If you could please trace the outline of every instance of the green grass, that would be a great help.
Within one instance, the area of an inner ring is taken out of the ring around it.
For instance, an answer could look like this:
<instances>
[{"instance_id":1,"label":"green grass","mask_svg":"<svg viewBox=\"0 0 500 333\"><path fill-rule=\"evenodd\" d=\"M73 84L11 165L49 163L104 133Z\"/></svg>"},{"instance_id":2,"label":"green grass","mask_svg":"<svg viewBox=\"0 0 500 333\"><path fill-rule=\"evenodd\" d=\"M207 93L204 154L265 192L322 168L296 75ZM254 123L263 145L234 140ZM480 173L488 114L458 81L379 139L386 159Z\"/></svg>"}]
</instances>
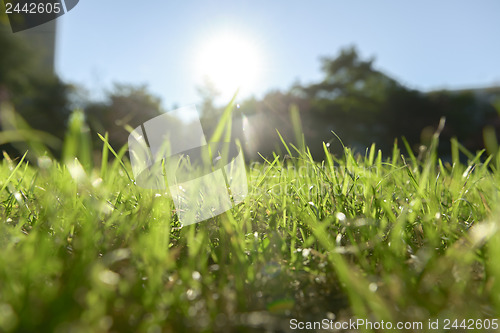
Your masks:
<instances>
[{"instance_id":1,"label":"green grass","mask_svg":"<svg viewBox=\"0 0 500 333\"><path fill-rule=\"evenodd\" d=\"M465 319L498 318L500 310L500 224L498 207L500 182L500 158L471 155L468 165L458 161L460 145L452 141L452 162L444 163L436 157L437 135L429 149L418 157L408 154L404 158L396 145L391 157L383 157L374 145L364 154L355 154L348 148L339 156L331 155L325 145L326 159L321 163L314 162L305 146L285 145L286 154L248 166L249 195L245 202L216 218L183 228L177 222L172 202L167 195L135 187L124 149L117 153L104 144L103 155L115 156L115 160L91 167L82 119L75 116L65 143L64 164L47 157L2 160L0 169L0 332L247 332L288 331L290 318L306 321L334 318L338 321L356 317L380 321L422 321L425 328L429 319Z\"/></svg>"}]
</instances>

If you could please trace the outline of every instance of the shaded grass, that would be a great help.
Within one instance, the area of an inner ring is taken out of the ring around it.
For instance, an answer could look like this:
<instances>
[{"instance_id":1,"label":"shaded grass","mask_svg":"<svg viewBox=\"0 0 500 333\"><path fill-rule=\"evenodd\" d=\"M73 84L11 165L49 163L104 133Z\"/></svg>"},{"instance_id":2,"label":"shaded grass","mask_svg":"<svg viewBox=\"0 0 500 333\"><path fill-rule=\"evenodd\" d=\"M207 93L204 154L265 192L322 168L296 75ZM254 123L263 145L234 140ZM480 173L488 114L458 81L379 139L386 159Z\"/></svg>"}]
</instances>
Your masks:
<instances>
[{"instance_id":1,"label":"shaded grass","mask_svg":"<svg viewBox=\"0 0 500 333\"><path fill-rule=\"evenodd\" d=\"M71 123L62 164L44 155L32 162L4 159L0 167L0 276L0 332L134 332L289 331L289 318L307 320L363 318L388 321L427 321L434 318L473 319L498 317L500 306L500 235L497 203L500 183L499 156L481 159L482 153L469 154L469 164L459 163L458 152L464 148L452 141L452 163L443 163L436 155L438 135L425 153L418 158L408 151L408 158L402 156L399 147L395 144L391 158L384 158L374 145L362 155L345 148L341 156L333 156L324 144L325 160L320 163L314 162L305 144L298 148L283 141L287 154L248 166L249 195L246 201L224 214L199 224L181 228L177 220L173 204L168 195L142 189L134 185L124 148L117 153L105 142L102 155L114 155L115 161L92 168L82 118L77 113Z\"/></svg>"}]
</instances>

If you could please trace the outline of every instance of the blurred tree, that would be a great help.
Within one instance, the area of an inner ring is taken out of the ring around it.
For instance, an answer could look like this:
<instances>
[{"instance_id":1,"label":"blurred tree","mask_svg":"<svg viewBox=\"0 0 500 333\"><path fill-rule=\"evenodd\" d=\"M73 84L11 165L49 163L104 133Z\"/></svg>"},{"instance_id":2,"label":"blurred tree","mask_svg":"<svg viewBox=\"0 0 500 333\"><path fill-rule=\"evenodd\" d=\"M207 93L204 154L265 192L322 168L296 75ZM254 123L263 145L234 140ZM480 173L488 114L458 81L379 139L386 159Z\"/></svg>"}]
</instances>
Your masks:
<instances>
[{"instance_id":1,"label":"blurred tree","mask_svg":"<svg viewBox=\"0 0 500 333\"><path fill-rule=\"evenodd\" d=\"M163 113L161 106L161 100L150 93L145 85L138 86L123 84L115 84L112 91L108 92L107 99L103 102L91 102L86 106L85 111L86 116L93 134L93 138L98 147L102 146L102 141L98 138L97 133L104 135L105 131L109 133L109 141L114 149L120 149L123 145L127 143L129 132L127 129L133 129L147 121Z\"/></svg>"},{"instance_id":2,"label":"blurred tree","mask_svg":"<svg viewBox=\"0 0 500 333\"><path fill-rule=\"evenodd\" d=\"M327 105L318 104L317 111L324 111L320 106L334 106L338 107L340 111L347 112L354 110L362 110L367 113L376 110L384 100L389 89L399 86L397 82L386 75L378 71L373 68L373 59L366 61L360 59L356 50L353 46L342 50L337 58L321 58L322 68L325 75L324 79L319 83L304 87L303 89L310 98L319 101L328 101Z\"/></svg>"},{"instance_id":3,"label":"blurred tree","mask_svg":"<svg viewBox=\"0 0 500 333\"><path fill-rule=\"evenodd\" d=\"M311 101L311 111L317 118L316 126L326 135L330 135L333 129L342 139L354 146L360 148L367 146L374 141L381 141L391 130L388 124L380 121L383 116L383 107L392 91L404 89L396 81L373 67L373 59L365 61L360 59L358 53L353 46L342 50L336 58L322 58L322 69L325 76L321 82L302 87L303 91Z\"/></svg>"},{"instance_id":4,"label":"blurred tree","mask_svg":"<svg viewBox=\"0 0 500 333\"><path fill-rule=\"evenodd\" d=\"M448 155L450 150L449 143L451 138L455 137L469 149L475 150L483 148L482 136L483 128L489 124L497 124L500 130L500 122L493 105L500 93L493 89L486 91L446 91L426 93L408 88L373 67L373 59L362 60L353 46L340 51L338 57L321 59L324 78L319 82L307 85L295 84L289 92L283 93L278 91L269 93L261 100L250 100L242 104L241 109L246 114L258 115L250 119L250 127L259 128L259 134L254 136L254 149L263 152L271 152L278 141L274 134L277 128L291 142L288 111L290 103L299 104L306 140L315 156L322 158L322 141L333 141L331 131L339 135L344 143L362 152L374 142L384 151L389 152L395 139L404 135L416 151L421 144L428 145L441 117L446 117L447 121L441 136L439 151L441 155Z\"/></svg>"},{"instance_id":5,"label":"blurred tree","mask_svg":"<svg viewBox=\"0 0 500 333\"><path fill-rule=\"evenodd\" d=\"M7 102L13 105L17 113L21 115L28 123L33 128L47 132L61 139L64 137L66 123L70 113L68 95L72 87L64 83L55 75L41 64L41 59L37 50L32 48L21 38L11 32L4 19L0 19L0 102ZM12 154L16 152L11 146L3 145L0 149L5 150ZM26 147L18 146L19 150L24 150Z\"/></svg>"},{"instance_id":6,"label":"blurred tree","mask_svg":"<svg viewBox=\"0 0 500 333\"><path fill-rule=\"evenodd\" d=\"M437 91L427 94L434 108L441 115L446 117L447 121L447 126L442 136L445 142L453 136L472 152L484 148L483 136L482 134L483 130L486 126L490 126L498 132L500 129L500 118L494 106L494 99L500 95L499 92L493 89L475 90L443 91Z\"/></svg>"}]
</instances>

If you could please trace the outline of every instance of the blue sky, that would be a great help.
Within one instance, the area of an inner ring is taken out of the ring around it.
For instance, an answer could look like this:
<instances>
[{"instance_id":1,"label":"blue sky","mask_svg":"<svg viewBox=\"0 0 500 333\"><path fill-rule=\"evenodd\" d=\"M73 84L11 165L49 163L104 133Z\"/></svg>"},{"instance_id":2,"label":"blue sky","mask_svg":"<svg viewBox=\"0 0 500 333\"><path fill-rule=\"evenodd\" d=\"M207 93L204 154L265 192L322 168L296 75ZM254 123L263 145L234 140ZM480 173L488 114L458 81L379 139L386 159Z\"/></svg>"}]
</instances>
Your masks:
<instances>
[{"instance_id":1,"label":"blue sky","mask_svg":"<svg viewBox=\"0 0 500 333\"><path fill-rule=\"evenodd\" d=\"M255 85L242 93L241 98L253 94L259 97L271 89L285 89L298 80L303 83L318 81L321 77L319 57L336 55L343 46L356 45L363 57L375 56L375 66L411 87L423 90L500 85L500 1L402 1L398 0L364 1L353 0L347 1L171 1L81 0L77 7L59 19L56 70L64 80L82 84L96 96L102 91L111 87L113 82L147 84L151 92L160 97L167 108L175 104L180 106L199 102L196 86L202 82L195 65L199 59L204 45L217 36L228 32L247 41L258 51L260 62L255 70L256 76Z\"/></svg>"}]
</instances>

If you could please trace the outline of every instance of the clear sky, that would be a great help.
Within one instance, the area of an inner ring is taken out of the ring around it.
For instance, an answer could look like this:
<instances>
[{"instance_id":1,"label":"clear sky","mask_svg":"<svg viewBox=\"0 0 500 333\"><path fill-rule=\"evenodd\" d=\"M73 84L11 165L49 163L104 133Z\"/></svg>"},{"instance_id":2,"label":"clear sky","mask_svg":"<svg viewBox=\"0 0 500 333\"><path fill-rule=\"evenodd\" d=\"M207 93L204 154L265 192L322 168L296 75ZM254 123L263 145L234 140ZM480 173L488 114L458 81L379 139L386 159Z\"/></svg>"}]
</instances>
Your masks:
<instances>
[{"instance_id":1,"label":"clear sky","mask_svg":"<svg viewBox=\"0 0 500 333\"><path fill-rule=\"evenodd\" d=\"M110 88L113 82L147 84L151 92L161 97L165 107L195 103L200 100L195 87L202 82L203 73L221 76L212 80L230 90L231 81L223 78L238 71L238 76L253 83L243 82L242 98L253 94L259 97L271 89L287 89L297 80L303 83L318 81L321 77L319 57L336 55L343 46L356 45L363 58L374 56L376 67L411 87L423 90L500 85L500 0L462 1L458 0L420 1L383 0L379 1L314 1L263 1L259 0L247 1L178 1L80 0L78 6L59 19L56 70L64 80L82 84L97 97L99 91ZM217 62L215 49L221 49L221 40L233 45L233 49L223 49ZM246 50L244 56L233 52L234 48ZM235 64L230 61L235 58L239 59Z\"/></svg>"}]
</instances>

